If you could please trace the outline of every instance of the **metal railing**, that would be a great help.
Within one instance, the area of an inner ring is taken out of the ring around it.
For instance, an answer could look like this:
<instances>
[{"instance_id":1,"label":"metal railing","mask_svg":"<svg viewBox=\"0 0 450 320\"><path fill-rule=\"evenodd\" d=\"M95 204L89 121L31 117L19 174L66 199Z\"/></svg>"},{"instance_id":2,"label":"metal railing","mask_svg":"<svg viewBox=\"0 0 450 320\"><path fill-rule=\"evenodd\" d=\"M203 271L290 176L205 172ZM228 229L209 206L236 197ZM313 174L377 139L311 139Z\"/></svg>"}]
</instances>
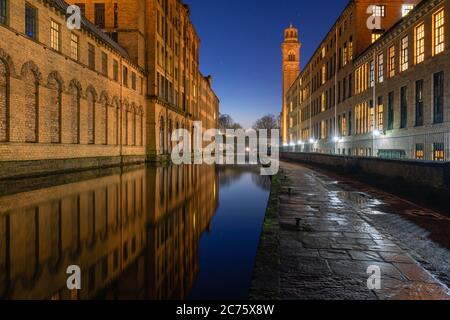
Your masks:
<instances>
[{"instance_id":1,"label":"metal railing","mask_svg":"<svg viewBox=\"0 0 450 320\"><path fill-rule=\"evenodd\" d=\"M336 139L324 139L293 143L281 147L281 152L308 153L314 153L346 156L375 157L387 159L396 159L426 161L450 162L450 130L445 131L404 135L399 134L395 135L389 134L376 136L372 133L361 136L358 135Z\"/></svg>"}]
</instances>

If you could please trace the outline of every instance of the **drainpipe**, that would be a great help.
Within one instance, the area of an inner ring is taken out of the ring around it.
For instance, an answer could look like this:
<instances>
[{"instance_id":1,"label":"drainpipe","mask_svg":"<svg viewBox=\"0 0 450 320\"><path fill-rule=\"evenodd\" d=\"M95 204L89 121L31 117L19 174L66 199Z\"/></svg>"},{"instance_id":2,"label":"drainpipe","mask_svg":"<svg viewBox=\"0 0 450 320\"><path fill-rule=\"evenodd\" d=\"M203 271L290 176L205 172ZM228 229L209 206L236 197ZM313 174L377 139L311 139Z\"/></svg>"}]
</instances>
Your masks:
<instances>
[{"instance_id":1,"label":"drainpipe","mask_svg":"<svg viewBox=\"0 0 450 320\"><path fill-rule=\"evenodd\" d=\"M338 80L337 75L337 69L338 49L338 43L337 45L338 33L337 27L336 25L335 34L335 40L336 38L335 45L335 52L336 56L335 63L335 83L335 87L334 92L335 90L335 122L335 132L334 136L335 148L335 154L337 154L337 148L338 140L337 142L338 137L337 116L337 106L338 108L337 99L337 84ZM348 89L351 90L351 88Z\"/></svg>"},{"instance_id":2,"label":"drainpipe","mask_svg":"<svg viewBox=\"0 0 450 320\"><path fill-rule=\"evenodd\" d=\"M373 73L374 77L373 86L373 104L372 104L374 116L373 114L373 121L372 140L372 156L375 156L375 133L377 125L376 120L376 71L377 67L376 56L376 50L374 50L373 57L374 72Z\"/></svg>"}]
</instances>

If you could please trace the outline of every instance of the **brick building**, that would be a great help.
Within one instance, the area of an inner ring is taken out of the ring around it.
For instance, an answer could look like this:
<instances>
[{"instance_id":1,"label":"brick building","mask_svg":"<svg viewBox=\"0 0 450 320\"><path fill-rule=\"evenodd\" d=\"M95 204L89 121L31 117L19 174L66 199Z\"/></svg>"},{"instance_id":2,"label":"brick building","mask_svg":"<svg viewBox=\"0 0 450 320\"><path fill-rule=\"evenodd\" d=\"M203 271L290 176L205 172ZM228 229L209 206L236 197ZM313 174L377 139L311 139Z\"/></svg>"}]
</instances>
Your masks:
<instances>
[{"instance_id":1,"label":"brick building","mask_svg":"<svg viewBox=\"0 0 450 320\"><path fill-rule=\"evenodd\" d=\"M289 104L298 105L289 115L289 148L299 151L329 153L345 155L372 156L426 160L450 160L449 148L450 116L448 110L449 82L444 79L450 66L449 51L449 24L446 15L450 5L447 0L399 1L356 1L349 3L286 95Z\"/></svg>"},{"instance_id":2,"label":"brick building","mask_svg":"<svg viewBox=\"0 0 450 320\"><path fill-rule=\"evenodd\" d=\"M172 146L170 136L173 130L179 128L184 128L192 130L193 121L202 121L204 128L217 128L219 101L211 88L211 76L204 77L199 70L199 56L200 40L190 19L190 8L179 0L129 0L125 1L107 0L102 2L89 0L70 0L69 2L80 6L88 19L92 21L120 44L130 55L132 60L143 69L147 71L148 127L150 131L148 155L153 158L167 155Z\"/></svg>"},{"instance_id":3,"label":"brick building","mask_svg":"<svg viewBox=\"0 0 450 320\"><path fill-rule=\"evenodd\" d=\"M86 17L82 18L81 29L70 30L66 25L66 11L68 4L61 0L0 0L0 160L2 164L0 176L17 175L44 171L72 169L89 166L108 165L168 158L170 143L169 133L177 127L191 128L193 121L202 120L205 127L215 128L219 102L211 87L211 78L202 76L198 69L199 40L189 19L189 9L179 1L136 0L132 1L77 1Z\"/></svg>"}]
</instances>

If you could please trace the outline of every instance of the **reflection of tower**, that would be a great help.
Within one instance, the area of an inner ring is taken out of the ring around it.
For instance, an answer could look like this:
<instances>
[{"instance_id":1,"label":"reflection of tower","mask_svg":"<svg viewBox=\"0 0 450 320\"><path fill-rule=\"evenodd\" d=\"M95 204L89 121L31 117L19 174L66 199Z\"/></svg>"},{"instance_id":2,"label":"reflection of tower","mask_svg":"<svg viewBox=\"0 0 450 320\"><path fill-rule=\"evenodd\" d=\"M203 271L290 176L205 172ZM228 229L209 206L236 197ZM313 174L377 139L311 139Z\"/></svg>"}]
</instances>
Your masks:
<instances>
[{"instance_id":1,"label":"reflection of tower","mask_svg":"<svg viewBox=\"0 0 450 320\"><path fill-rule=\"evenodd\" d=\"M282 138L284 144L288 142L288 108L286 100L286 95L289 89L292 85L298 76L300 72L300 52L301 44L298 39L298 30L291 25L285 31L285 38L282 44L283 66L283 102L281 120Z\"/></svg>"}]
</instances>

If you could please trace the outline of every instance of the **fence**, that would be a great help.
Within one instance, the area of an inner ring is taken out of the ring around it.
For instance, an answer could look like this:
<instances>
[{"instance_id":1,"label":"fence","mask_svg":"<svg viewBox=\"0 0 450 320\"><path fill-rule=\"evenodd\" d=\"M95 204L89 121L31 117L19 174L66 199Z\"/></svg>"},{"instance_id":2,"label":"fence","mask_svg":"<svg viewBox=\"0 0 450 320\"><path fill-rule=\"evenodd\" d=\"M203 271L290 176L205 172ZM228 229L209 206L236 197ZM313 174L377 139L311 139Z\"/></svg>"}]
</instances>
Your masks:
<instances>
[{"instance_id":1,"label":"fence","mask_svg":"<svg viewBox=\"0 0 450 320\"><path fill-rule=\"evenodd\" d=\"M425 161L429 161L450 162L450 131L440 131L442 132L424 133L394 136L389 134L376 136L372 135L346 137L337 141L330 139L301 143L297 143L282 147L280 152L307 153L314 153L349 156L372 157L388 159L399 159Z\"/></svg>"}]
</instances>

